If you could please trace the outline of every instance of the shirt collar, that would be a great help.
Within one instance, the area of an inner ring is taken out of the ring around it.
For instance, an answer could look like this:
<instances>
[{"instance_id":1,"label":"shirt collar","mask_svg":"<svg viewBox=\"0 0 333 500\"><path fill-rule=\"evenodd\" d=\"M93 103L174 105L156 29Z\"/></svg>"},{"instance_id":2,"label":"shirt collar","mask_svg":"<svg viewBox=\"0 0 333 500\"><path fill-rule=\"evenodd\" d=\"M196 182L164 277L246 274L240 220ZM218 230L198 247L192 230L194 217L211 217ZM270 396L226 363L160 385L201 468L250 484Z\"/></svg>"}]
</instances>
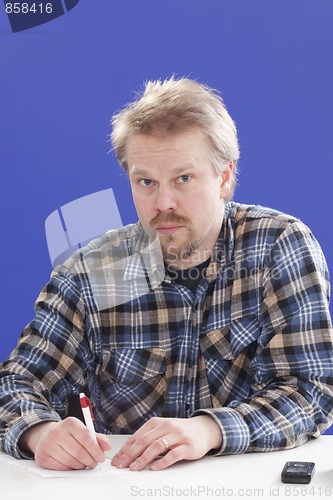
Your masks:
<instances>
[{"instance_id":1,"label":"shirt collar","mask_svg":"<svg viewBox=\"0 0 333 500\"><path fill-rule=\"evenodd\" d=\"M234 252L234 224L235 220L234 215L234 202L229 202L225 208L225 212L220 233L214 247L211 261L206 271L206 277L209 282L216 278L220 270L230 263L232 260Z\"/></svg>"},{"instance_id":2,"label":"shirt collar","mask_svg":"<svg viewBox=\"0 0 333 500\"><path fill-rule=\"evenodd\" d=\"M149 278L152 287L156 286L162 282L165 276L165 271L162 251L157 233L148 234L143 228L139 221L138 226L139 230L138 237L133 249L129 249L130 254L127 258L127 264L124 273L123 280L133 280L145 278Z\"/></svg>"}]
</instances>

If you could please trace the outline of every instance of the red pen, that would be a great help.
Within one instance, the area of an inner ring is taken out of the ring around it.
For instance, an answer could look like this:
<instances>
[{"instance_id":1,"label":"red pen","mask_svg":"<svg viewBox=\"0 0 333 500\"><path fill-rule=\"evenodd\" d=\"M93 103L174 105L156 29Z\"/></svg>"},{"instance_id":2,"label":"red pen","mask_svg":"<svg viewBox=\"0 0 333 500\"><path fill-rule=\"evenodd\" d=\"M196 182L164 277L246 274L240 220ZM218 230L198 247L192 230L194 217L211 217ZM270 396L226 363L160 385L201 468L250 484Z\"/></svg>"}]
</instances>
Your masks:
<instances>
[{"instance_id":1,"label":"red pen","mask_svg":"<svg viewBox=\"0 0 333 500\"><path fill-rule=\"evenodd\" d=\"M95 430L93 422L93 414L90 402L88 398L89 397L86 397L84 393L80 393L80 402L83 415L85 423L88 429L92 432L96 439L96 437Z\"/></svg>"}]
</instances>

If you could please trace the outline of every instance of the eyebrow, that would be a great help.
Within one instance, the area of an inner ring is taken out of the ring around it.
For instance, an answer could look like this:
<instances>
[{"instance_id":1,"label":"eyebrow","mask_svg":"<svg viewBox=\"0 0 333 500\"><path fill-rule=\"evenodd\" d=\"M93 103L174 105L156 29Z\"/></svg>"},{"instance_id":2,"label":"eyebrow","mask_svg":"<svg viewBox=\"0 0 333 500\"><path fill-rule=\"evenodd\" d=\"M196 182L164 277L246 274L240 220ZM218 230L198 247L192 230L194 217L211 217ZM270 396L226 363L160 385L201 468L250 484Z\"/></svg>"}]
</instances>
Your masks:
<instances>
[{"instance_id":1,"label":"eyebrow","mask_svg":"<svg viewBox=\"0 0 333 500\"><path fill-rule=\"evenodd\" d=\"M176 168L170 170L171 175L176 175L176 176L181 174L185 171L199 171L198 166L197 166L193 164L184 164L183 166L179 167L174 167ZM150 178L153 174L153 172L133 166L130 176L139 176L145 178Z\"/></svg>"},{"instance_id":2,"label":"eyebrow","mask_svg":"<svg viewBox=\"0 0 333 500\"><path fill-rule=\"evenodd\" d=\"M144 178L148 178L149 176L149 172L143 169L138 168L134 166L129 172L130 176L139 176Z\"/></svg>"}]
</instances>

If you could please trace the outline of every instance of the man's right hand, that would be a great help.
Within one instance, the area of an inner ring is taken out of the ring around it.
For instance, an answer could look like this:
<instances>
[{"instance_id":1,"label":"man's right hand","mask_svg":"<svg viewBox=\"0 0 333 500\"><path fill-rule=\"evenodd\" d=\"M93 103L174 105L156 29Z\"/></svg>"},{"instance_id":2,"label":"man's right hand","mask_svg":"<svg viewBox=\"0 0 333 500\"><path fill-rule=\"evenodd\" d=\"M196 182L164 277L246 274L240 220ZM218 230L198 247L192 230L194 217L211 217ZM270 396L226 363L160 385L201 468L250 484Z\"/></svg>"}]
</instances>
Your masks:
<instances>
[{"instance_id":1,"label":"man's right hand","mask_svg":"<svg viewBox=\"0 0 333 500\"><path fill-rule=\"evenodd\" d=\"M75 469L95 468L99 462L103 462L105 458L104 452L111 449L111 445L105 435L100 434L96 434L96 438L79 419L72 417L68 417L60 422L45 422L37 424L26 431L22 436L19 444L21 448L34 454L35 461L42 467L46 469L65 471Z\"/></svg>"}]
</instances>

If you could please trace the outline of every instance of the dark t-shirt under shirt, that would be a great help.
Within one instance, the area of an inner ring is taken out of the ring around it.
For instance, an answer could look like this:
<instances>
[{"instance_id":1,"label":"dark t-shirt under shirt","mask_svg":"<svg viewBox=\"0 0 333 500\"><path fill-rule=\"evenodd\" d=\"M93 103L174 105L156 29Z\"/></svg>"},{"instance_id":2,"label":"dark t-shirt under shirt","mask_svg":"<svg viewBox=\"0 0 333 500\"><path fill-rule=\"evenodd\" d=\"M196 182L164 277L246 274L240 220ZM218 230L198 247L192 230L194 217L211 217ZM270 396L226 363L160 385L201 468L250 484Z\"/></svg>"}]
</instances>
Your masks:
<instances>
[{"instance_id":1,"label":"dark t-shirt under shirt","mask_svg":"<svg viewBox=\"0 0 333 500\"><path fill-rule=\"evenodd\" d=\"M195 294L201 280L205 275L205 271L209 264L210 258L204 262L196 266L186 269L174 269L168 266L167 269L168 273L172 280L188 288Z\"/></svg>"}]
</instances>

